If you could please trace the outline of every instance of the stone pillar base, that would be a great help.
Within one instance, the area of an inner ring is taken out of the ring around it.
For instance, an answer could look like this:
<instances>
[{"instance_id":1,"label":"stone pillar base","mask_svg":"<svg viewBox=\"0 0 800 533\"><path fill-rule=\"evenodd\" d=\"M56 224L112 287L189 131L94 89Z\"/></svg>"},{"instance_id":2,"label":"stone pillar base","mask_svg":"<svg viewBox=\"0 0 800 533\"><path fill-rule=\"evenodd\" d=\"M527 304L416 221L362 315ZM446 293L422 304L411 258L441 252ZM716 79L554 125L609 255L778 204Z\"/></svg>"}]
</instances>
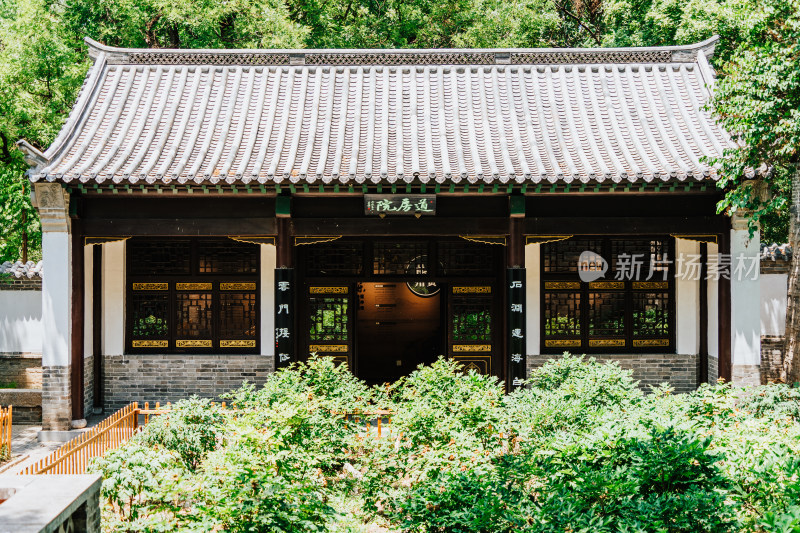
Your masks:
<instances>
[{"instance_id":1,"label":"stone pillar base","mask_svg":"<svg viewBox=\"0 0 800 533\"><path fill-rule=\"evenodd\" d=\"M42 393L42 426L44 431L65 431L71 429L72 415L70 385L70 366L49 366L43 368Z\"/></svg>"}]
</instances>

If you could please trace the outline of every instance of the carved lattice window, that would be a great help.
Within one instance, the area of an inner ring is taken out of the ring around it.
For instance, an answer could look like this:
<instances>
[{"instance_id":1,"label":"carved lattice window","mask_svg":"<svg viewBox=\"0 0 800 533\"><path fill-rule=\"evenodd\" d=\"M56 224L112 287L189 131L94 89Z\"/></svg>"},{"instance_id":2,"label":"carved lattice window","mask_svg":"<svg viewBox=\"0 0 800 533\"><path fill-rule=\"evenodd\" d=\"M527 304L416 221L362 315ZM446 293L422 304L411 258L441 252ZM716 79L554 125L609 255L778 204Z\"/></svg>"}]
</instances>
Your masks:
<instances>
[{"instance_id":1,"label":"carved lattice window","mask_svg":"<svg viewBox=\"0 0 800 533\"><path fill-rule=\"evenodd\" d=\"M492 300L490 296L478 297L473 295L467 296L454 296L452 302L452 328L451 337L453 342L475 343L482 342L491 343L492 337Z\"/></svg>"},{"instance_id":2,"label":"carved lattice window","mask_svg":"<svg viewBox=\"0 0 800 533\"><path fill-rule=\"evenodd\" d=\"M606 237L579 237L542 244L542 317L543 349L552 353L565 350L576 352L609 351L627 352L648 351L671 351L674 347L674 319L673 238L659 237L610 238ZM583 257L593 257L591 268L585 269L603 275L582 281L578 267L582 252L592 252Z\"/></svg>"},{"instance_id":3,"label":"carved lattice window","mask_svg":"<svg viewBox=\"0 0 800 533\"><path fill-rule=\"evenodd\" d=\"M308 276L343 276L362 275L364 266L363 251L363 242L343 241L338 240L332 242L306 245L298 247L301 263L305 266Z\"/></svg>"},{"instance_id":4,"label":"carved lattice window","mask_svg":"<svg viewBox=\"0 0 800 533\"><path fill-rule=\"evenodd\" d=\"M257 352L259 332L258 294L259 246L229 239L170 239L166 240L135 238L128 240L127 250L128 307L126 333L128 350L134 352L165 353L183 353L197 351L204 353L253 353Z\"/></svg>"},{"instance_id":5,"label":"carved lattice window","mask_svg":"<svg viewBox=\"0 0 800 533\"><path fill-rule=\"evenodd\" d=\"M373 273L377 275L401 275L420 276L428 273L429 243L424 241L416 242L377 242L374 246L374 252Z\"/></svg>"},{"instance_id":6,"label":"carved lattice window","mask_svg":"<svg viewBox=\"0 0 800 533\"><path fill-rule=\"evenodd\" d=\"M309 322L310 326L309 337L310 342L327 342L331 341L348 342L350 337L348 325L348 297L326 296L322 297L309 297Z\"/></svg>"},{"instance_id":7,"label":"carved lattice window","mask_svg":"<svg viewBox=\"0 0 800 533\"><path fill-rule=\"evenodd\" d=\"M496 255L490 245L460 240L462 241L448 241L440 242L438 246L438 260L442 275L471 276L491 276L494 271L494 264Z\"/></svg>"}]
</instances>

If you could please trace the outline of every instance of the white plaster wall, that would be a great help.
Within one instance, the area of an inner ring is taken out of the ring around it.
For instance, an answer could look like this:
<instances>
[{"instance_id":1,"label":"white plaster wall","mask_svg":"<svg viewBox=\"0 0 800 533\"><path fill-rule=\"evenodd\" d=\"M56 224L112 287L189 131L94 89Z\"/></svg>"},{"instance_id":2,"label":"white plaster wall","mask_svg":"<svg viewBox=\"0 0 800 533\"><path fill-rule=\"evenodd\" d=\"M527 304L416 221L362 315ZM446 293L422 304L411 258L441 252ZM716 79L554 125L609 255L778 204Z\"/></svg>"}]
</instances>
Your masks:
<instances>
[{"instance_id":1,"label":"white plaster wall","mask_svg":"<svg viewBox=\"0 0 800 533\"><path fill-rule=\"evenodd\" d=\"M747 261L751 258L759 256L759 236L758 231L751 240L746 229L731 229L731 349L733 365L760 365L760 312L761 308L760 287L760 281L757 276L758 264L756 262L756 279L751 275L742 275L740 280L735 271L738 259L741 255Z\"/></svg>"},{"instance_id":2,"label":"white plaster wall","mask_svg":"<svg viewBox=\"0 0 800 533\"><path fill-rule=\"evenodd\" d=\"M678 354L699 354L699 322L700 312L699 308L700 280L690 268L686 275L679 276L676 280L676 348ZM685 271L685 265L692 256L699 257L700 249L700 243L696 241L677 238L676 243L676 261L681 261Z\"/></svg>"},{"instance_id":3,"label":"white plaster wall","mask_svg":"<svg viewBox=\"0 0 800 533\"><path fill-rule=\"evenodd\" d=\"M760 323L761 327L760 331L761 335L777 336L784 336L785 330L788 284L788 274L764 274L760 276L761 306L761 319Z\"/></svg>"},{"instance_id":4,"label":"white plaster wall","mask_svg":"<svg viewBox=\"0 0 800 533\"><path fill-rule=\"evenodd\" d=\"M42 301L42 366L70 366L71 318L71 238L68 232L44 231L42 235L43 260L52 267L44 269L41 295Z\"/></svg>"},{"instance_id":5,"label":"white plaster wall","mask_svg":"<svg viewBox=\"0 0 800 533\"><path fill-rule=\"evenodd\" d=\"M42 353L42 292L38 290L12 291L0 290L0 352L23 352Z\"/></svg>"},{"instance_id":6,"label":"white plaster wall","mask_svg":"<svg viewBox=\"0 0 800 533\"><path fill-rule=\"evenodd\" d=\"M89 357L93 355L93 249L93 245L84 246L84 344L84 357Z\"/></svg>"},{"instance_id":7,"label":"white plaster wall","mask_svg":"<svg viewBox=\"0 0 800 533\"><path fill-rule=\"evenodd\" d=\"M102 324L102 354L107 355L122 355L124 351L124 306L125 284L125 241L103 243L102 265L103 271L102 281L103 293L102 307L103 311Z\"/></svg>"},{"instance_id":8,"label":"white plaster wall","mask_svg":"<svg viewBox=\"0 0 800 533\"><path fill-rule=\"evenodd\" d=\"M528 355L540 355L541 335L540 327L541 299L540 266L540 244L528 244L525 248L526 286L526 351Z\"/></svg>"},{"instance_id":9,"label":"white plaster wall","mask_svg":"<svg viewBox=\"0 0 800 533\"><path fill-rule=\"evenodd\" d=\"M274 336L275 332L274 321L274 279L276 264L276 247L272 245L260 244L260 305L261 337L260 341L261 345L261 355L270 356L275 356L275 340Z\"/></svg>"},{"instance_id":10,"label":"white plaster wall","mask_svg":"<svg viewBox=\"0 0 800 533\"><path fill-rule=\"evenodd\" d=\"M713 279L707 279L708 322L707 334L708 350L709 357L719 357L719 344L718 317L719 313L718 302L718 281ZM708 243L707 247L708 263L716 265L718 258L717 256L719 248L718 244L714 243ZM710 265L708 270L713 271Z\"/></svg>"}]
</instances>

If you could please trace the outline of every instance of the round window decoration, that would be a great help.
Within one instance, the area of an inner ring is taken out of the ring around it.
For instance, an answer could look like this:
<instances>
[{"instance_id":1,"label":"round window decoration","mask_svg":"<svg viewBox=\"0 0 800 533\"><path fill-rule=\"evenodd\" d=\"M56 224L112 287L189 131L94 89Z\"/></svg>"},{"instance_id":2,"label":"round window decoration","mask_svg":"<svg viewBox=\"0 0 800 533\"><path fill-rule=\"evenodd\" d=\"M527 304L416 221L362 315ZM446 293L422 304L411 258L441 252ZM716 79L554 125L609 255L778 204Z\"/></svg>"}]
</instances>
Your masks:
<instances>
[{"instance_id":1,"label":"round window decoration","mask_svg":"<svg viewBox=\"0 0 800 533\"><path fill-rule=\"evenodd\" d=\"M440 292L440 288L436 282L428 281L415 281L406 283L410 291L417 296L422 297L430 297L435 295Z\"/></svg>"}]
</instances>

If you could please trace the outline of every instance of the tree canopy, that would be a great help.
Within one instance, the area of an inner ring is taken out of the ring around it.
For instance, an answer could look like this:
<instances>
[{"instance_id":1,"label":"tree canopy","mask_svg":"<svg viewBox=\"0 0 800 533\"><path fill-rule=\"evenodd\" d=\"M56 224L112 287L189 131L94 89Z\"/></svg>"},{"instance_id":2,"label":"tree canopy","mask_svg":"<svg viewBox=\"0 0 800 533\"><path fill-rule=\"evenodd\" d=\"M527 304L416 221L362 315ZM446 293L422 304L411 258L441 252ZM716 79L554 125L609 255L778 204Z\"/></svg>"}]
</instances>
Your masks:
<instances>
[{"instance_id":1,"label":"tree canopy","mask_svg":"<svg viewBox=\"0 0 800 533\"><path fill-rule=\"evenodd\" d=\"M0 261L39 257L40 235L36 214L30 204L25 162L12 143L22 137L43 150L54 140L74 101L90 63L83 41L84 35L109 45L130 47L231 48L513 47L636 46L684 44L721 34L714 61L721 73L719 111L727 127L738 133L737 112L726 110L725 103L747 105L746 85L749 68L758 69L766 99L778 96L778 83L770 85L769 80L780 78L791 68L793 53L777 44L758 50L758 43L783 20L796 31L797 0L782 4L775 0L520 0L230 0L226 2L203 0L0 0L0 218L4 227L0 239ZM758 213L766 215L765 240L785 239L786 172L780 170L768 185L776 197ZM738 183L735 173L758 160L785 169L764 157L770 142L753 143L751 151L734 154L725 165L726 185L735 190ZM754 135L761 129L784 128L773 121L759 122L766 114L783 109L796 99L772 109L756 106L747 117L754 129L744 129ZM724 208L746 200L734 194ZM798 89L787 81L783 91ZM775 212L784 218L776 221Z\"/></svg>"}]
</instances>

